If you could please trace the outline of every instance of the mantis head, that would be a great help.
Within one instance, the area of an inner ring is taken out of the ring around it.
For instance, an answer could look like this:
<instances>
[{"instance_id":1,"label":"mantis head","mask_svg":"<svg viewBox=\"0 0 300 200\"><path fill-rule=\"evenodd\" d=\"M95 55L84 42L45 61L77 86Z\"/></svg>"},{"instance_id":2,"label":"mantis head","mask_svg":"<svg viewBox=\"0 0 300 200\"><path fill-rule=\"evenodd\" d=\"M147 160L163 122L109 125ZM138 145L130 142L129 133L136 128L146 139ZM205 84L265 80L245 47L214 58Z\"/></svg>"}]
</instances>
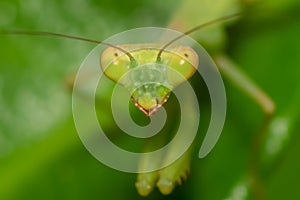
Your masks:
<instances>
[{"instance_id":1,"label":"mantis head","mask_svg":"<svg viewBox=\"0 0 300 200\"><path fill-rule=\"evenodd\" d=\"M120 47L130 52L130 55L135 59L133 63L127 55L112 47L108 47L101 55L101 67L104 73L107 77L128 89L131 95L131 98L135 106L136 106L147 116L154 115L156 112L168 99L172 90L181 83L189 79L195 72L198 65L198 55L192 48L185 46L175 46L167 50L163 51L158 60L157 58L161 47L157 44L140 44L136 45L120 45Z\"/></svg>"}]
</instances>

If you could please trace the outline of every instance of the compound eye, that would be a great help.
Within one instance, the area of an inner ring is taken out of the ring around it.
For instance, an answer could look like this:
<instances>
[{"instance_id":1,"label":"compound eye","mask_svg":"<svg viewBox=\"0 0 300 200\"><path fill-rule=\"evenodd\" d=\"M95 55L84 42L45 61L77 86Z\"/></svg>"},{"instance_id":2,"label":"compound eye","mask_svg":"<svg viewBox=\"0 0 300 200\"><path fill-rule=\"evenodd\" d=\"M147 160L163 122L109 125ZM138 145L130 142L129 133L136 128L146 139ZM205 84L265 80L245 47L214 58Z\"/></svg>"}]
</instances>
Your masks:
<instances>
[{"instance_id":1,"label":"compound eye","mask_svg":"<svg viewBox=\"0 0 300 200\"><path fill-rule=\"evenodd\" d=\"M119 79L129 70L130 63L127 56L118 50L112 47L107 47L102 53L100 59L100 65L102 70L106 76L115 82L119 83Z\"/></svg>"}]
</instances>

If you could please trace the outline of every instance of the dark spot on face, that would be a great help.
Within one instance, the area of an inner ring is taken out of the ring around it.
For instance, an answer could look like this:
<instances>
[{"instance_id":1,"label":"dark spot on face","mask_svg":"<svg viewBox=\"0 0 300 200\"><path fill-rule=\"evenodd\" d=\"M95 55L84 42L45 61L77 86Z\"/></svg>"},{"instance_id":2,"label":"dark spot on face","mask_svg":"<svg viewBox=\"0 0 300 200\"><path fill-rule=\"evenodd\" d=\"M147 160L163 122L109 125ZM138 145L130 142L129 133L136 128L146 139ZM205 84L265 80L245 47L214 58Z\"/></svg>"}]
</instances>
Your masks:
<instances>
[{"instance_id":1,"label":"dark spot on face","mask_svg":"<svg viewBox=\"0 0 300 200\"><path fill-rule=\"evenodd\" d=\"M114 56L117 57L118 57L118 53L114 53Z\"/></svg>"},{"instance_id":2,"label":"dark spot on face","mask_svg":"<svg viewBox=\"0 0 300 200\"><path fill-rule=\"evenodd\" d=\"M188 58L188 54L186 53L184 53L184 55L187 59Z\"/></svg>"}]
</instances>

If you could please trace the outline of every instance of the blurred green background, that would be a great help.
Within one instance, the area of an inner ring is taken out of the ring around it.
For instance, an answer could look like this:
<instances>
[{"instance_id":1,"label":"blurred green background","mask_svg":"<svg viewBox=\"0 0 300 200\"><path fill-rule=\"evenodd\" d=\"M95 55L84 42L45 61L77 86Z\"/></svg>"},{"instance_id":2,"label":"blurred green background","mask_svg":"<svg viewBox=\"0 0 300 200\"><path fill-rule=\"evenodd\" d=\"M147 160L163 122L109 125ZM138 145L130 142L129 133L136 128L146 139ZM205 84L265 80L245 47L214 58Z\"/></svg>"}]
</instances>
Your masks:
<instances>
[{"instance_id":1,"label":"blurred green background","mask_svg":"<svg viewBox=\"0 0 300 200\"><path fill-rule=\"evenodd\" d=\"M262 122L263 114L259 107L241 92L225 80L228 100L227 120L222 135L216 146L209 156L201 160L195 156L192 162L191 175L185 183L168 196L162 196L156 189L149 197L143 198L138 195L134 186L136 175L119 172L103 165L91 156L80 142L73 123L71 107L71 94L65 84L66 77L75 72L85 57L95 45L79 41L28 36L8 36L0 35L0 199L167 199L243 199L247 194L248 167L250 159L252 141ZM300 175L300 162L299 158L300 148L299 122L300 82L300 4L297 0L289 1L279 0L275 1L267 0L262 3L242 4L243 9L247 11L247 15L227 29L228 41L224 51L258 84L273 98L277 106L274 125L268 130L270 134L266 140L266 148L259 149L258 165L261 182L259 187L264 188L268 199L300 199L299 183ZM0 28L8 30L16 29L39 30L77 35L100 40L119 32L138 27L151 26L166 27L171 18L182 2L178 0L154 1L147 0L143 1L91 0L40 1L30 0L24 1L0 0ZM201 6L201 1L197 1L197 6Z\"/></svg>"}]
</instances>

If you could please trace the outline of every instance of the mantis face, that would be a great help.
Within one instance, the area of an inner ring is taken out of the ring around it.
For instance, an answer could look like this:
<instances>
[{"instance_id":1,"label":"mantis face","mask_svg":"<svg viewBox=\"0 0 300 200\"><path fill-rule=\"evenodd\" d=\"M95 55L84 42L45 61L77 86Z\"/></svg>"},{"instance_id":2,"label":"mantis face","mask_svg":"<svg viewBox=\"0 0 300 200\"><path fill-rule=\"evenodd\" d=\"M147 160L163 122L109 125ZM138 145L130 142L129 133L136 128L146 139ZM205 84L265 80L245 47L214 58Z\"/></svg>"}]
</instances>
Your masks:
<instances>
[{"instance_id":1,"label":"mantis face","mask_svg":"<svg viewBox=\"0 0 300 200\"><path fill-rule=\"evenodd\" d=\"M162 106L168 99L171 91L178 85L192 76L196 71L198 64L198 55L192 48L185 46L173 46L163 51L159 60L157 60L157 55L160 50L160 46L157 44L134 44L132 45L119 45L119 47L129 52L134 57L135 62L130 61L126 54L115 48L111 47L106 48L103 52L100 59L101 68L106 76L115 82L122 85L129 90L133 102L145 115L149 116L155 114L158 108Z\"/></svg>"}]
</instances>

